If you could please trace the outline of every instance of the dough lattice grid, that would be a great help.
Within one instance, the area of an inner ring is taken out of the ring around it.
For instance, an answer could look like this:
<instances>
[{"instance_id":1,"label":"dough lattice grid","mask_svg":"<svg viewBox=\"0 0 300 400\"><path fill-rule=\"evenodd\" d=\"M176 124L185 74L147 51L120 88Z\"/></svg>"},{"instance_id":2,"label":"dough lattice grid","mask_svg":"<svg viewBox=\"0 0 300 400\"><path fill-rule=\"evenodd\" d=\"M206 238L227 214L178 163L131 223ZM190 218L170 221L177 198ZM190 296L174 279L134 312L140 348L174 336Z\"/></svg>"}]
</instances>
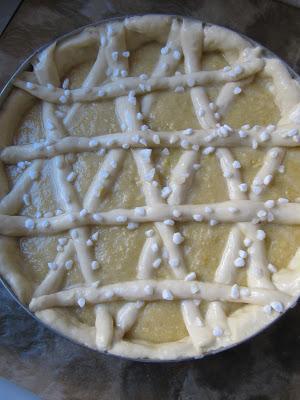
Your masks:
<instances>
[{"instance_id":1,"label":"dough lattice grid","mask_svg":"<svg viewBox=\"0 0 300 400\"><path fill-rule=\"evenodd\" d=\"M275 286L270 276L263 237L264 232L252 220L297 224L300 207L297 203L263 203L261 195L281 164L288 147L298 146L297 124L288 119L289 112L299 104L299 89L278 59L263 59L260 49L252 46L238 35L219 27L206 26L194 21L152 16L131 18L89 30L69 41L69 48L76 47L81 41L99 40L99 50L95 62L80 88L71 90L60 88L60 71L57 62L62 53L68 51L68 44L52 45L39 54L34 65L34 72L25 74L26 78L15 79L15 86L42 100L42 113L45 141L38 143L3 147L0 155L1 161L7 165L29 160L32 164L25 170L13 188L3 196L0 205L0 232L3 236L1 248L7 247L6 236L47 235L70 230L70 239L55 259L54 267L36 289L29 306L42 319L75 338L101 350L110 348L112 352L164 357L194 354L238 340L250 333L249 327L255 320L262 326L275 317L264 313L263 307L270 304L278 311L291 303L291 297ZM156 236L147 237L140 255L136 280L101 287L96 283L93 269L98 267L92 247L88 246L91 226L135 224L149 221L154 223L156 233L167 250L174 279L158 281L153 278L153 263L157 257L153 249L157 242ZM232 222L232 228L213 282L201 282L188 278L181 245L175 244L176 222L196 221L213 225L218 222ZM235 89L251 83L256 74L262 72L274 80L275 96L282 117L276 126L256 127L237 130L218 123L235 97ZM158 345L130 343L122 338L138 318L143 302L157 300L181 300L181 312L189 337L180 341ZM174 132L155 132L145 128L141 119L149 114L156 90L189 91L196 116L199 122L199 130L186 129ZM124 162L127 152L131 152L139 174L145 199L145 206L134 209L115 209L104 212L96 212L104 189L113 185ZM115 109L122 132L90 138L69 136L68 128L83 102L99 101L110 98L115 100ZM32 218L16 215L22 205L22 199L39 173L46 158L51 160L54 179L59 191L61 215L45 218ZM229 200L222 203L190 205L185 203L186 192L192 187L194 175L201 157L208 157L211 152L215 152L227 184ZM81 203L74 187L71 166L65 163L64 155L70 153L93 152L101 148L108 149L104 159ZM167 40L151 76L127 77L129 50L151 40L163 41L166 36ZM258 147L266 147L265 159L250 188L244 188L239 167L235 168L231 148L237 146ZM170 176L170 194L163 197L160 185L155 179L155 166L151 158L151 148L179 147L185 149ZM83 305L84 301L95 305L95 327L89 327L59 312L56 307L76 305L78 301ZM230 67L215 71L201 71L201 56L204 50L226 52L230 62ZM61 289L66 270L65 264L75 251L85 284L73 288ZM248 257L246 265L248 288L235 285L237 269L235 263L245 238L249 239ZM227 315L224 301L246 303L246 311L234 318ZM210 104L204 87L209 83L224 83L214 104ZM128 301L118 313L115 322L105 303L117 300ZM210 301L206 315L201 315L198 302L201 298ZM57 104L66 104L67 111L63 118L57 112ZM185 73L174 73L183 57ZM166 220L175 221L175 225L165 224ZM108 81L106 75L109 68L111 76ZM232 47L239 52L231 55Z\"/></svg>"}]
</instances>

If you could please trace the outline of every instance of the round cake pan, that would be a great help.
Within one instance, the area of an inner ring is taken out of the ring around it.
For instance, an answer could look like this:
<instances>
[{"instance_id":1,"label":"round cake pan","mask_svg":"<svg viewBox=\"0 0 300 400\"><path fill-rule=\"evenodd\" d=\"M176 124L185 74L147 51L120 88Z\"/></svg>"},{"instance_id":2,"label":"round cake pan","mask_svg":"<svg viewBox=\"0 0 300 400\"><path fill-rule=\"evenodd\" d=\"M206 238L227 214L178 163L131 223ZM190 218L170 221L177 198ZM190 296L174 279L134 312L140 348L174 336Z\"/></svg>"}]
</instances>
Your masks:
<instances>
[{"instance_id":1,"label":"round cake pan","mask_svg":"<svg viewBox=\"0 0 300 400\"><path fill-rule=\"evenodd\" d=\"M65 335L56 329L39 319L26 305L21 302L4 278L0 276L0 280L7 291L18 304L33 318L38 322L52 331L75 344L85 347L94 352L111 356L118 359L122 359L130 361L134 361L152 363L158 363L181 362L195 360L200 360L234 348L244 343L255 339L255 337L276 324L278 320L287 314L291 307L286 310L270 323L251 335L238 342L192 357L183 357L175 359L133 358L125 356L113 354L109 352L97 350L90 347ZM103 19L94 23L88 24L74 30L56 38L47 43L36 50L27 58L21 64L4 86L0 93L0 108L13 87L13 81L21 72L30 70L31 66L31 62L36 55L55 42L59 43L82 32L85 28L101 25L131 17L151 14L152 13L142 14L137 13L125 16ZM261 47L266 57L279 59L285 65L291 76L300 82L300 76L283 60L270 50L247 36L239 32L225 26L215 24L207 23L196 18L187 16L172 14L160 14L156 13L152 15L167 15L176 18L183 18L201 22L206 26L213 25L220 26L236 33L247 40L253 45ZM299 302L299 296L293 307Z\"/></svg>"}]
</instances>

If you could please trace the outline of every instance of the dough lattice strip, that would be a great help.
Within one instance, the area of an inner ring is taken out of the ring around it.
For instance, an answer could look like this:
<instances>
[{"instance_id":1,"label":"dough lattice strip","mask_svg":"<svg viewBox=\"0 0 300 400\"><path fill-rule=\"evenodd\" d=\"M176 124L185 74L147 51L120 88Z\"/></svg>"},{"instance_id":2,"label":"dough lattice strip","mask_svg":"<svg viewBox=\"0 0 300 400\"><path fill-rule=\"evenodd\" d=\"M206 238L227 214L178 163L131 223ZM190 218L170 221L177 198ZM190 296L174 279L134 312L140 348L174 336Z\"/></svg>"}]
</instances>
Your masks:
<instances>
[{"instance_id":1,"label":"dough lattice strip","mask_svg":"<svg viewBox=\"0 0 300 400\"><path fill-rule=\"evenodd\" d=\"M168 226L162 222L168 219L173 219L179 222L184 222L195 221L195 215L200 214L202 223L210 223L211 219L211 215L205 212L208 206L214 210L214 217L218 223L250 223L257 219L257 213L265 208L265 202L248 200L230 200L224 202L216 203L192 204L186 204L175 206L162 203L143 207L145 211L145 216L137 215L134 209L115 209L108 211L99 212L82 216L79 211L68 212L60 215L47 218L33 218L22 216L13 216L0 214L0 234L8 236L33 236L37 234L41 234L46 236L70 230L87 226L122 226L126 225L130 222L138 223L153 222L161 225L160 230L164 230ZM284 225L300 225L300 220L299 211L300 207L300 203L295 203L279 204L272 211L272 219L269 223L276 223ZM180 217L174 217L173 213L176 210L181 213ZM30 222L30 226L27 226L27 222ZM121 220L117 217L122 216Z\"/></svg>"},{"instance_id":2,"label":"dough lattice strip","mask_svg":"<svg viewBox=\"0 0 300 400\"><path fill-rule=\"evenodd\" d=\"M191 282L178 280L134 280L95 288L91 286L84 286L71 288L51 294L38 297L32 299L30 306L33 311L41 310L57 306L72 306L76 304L78 298L82 297L92 304L105 303L120 300L130 301L143 300L163 300L163 292L165 289L170 290L173 294L175 299L203 299L209 301L223 300L231 302L255 304L256 305L263 305L267 304L275 299L283 302L286 306L291 302L292 298L288 295L277 290L254 287L250 289L250 294L242 295L238 298L231 297L231 285L196 281ZM154 289L152 295L147 295L143 289L148 285Z\"/></svg>"},{"instance_id":3,"label":"dough lattice strip","mask_svg":"<svg viewBox=\"0 0 300 400\"><path fill-rule=\"evenodd\" d=\"M182 86L188 88L191 79L194 85L203 86L212 83L221 83L237 81L248 77L260 71L264 65L261 59L252 56L252 59L241 64L242 70L238 77L232 77L225 71L221 70L217 71L203 71L186 74L177 75L170 77L155 77L145 80L138 78L122 78L116 83L114 82L96 87L88 91L84 88L72 89L67 99L62 101L62 96L64 96L64 90L57 87L51 90L45 86L36 84L34 85L34 89L29 89L25 81L18 79L14 80L14 85L19 88L44 101L58 104L65 103L91 102L98 101L105 99L111 99L127 95L133 90L138 95L142 95L148 92L166 90L175 90L178 86ZM140 82L144 85L146 89L139 87ZM147 91L147 86L151 90Z\"/></svg>"},{"instance_id":4,"label":"dough lattice strip","mask_svg":"<svg viewBox=\"0 0 300 400\"><path fill-rule=\"evenodd\" d=\"M291 148L299 148L299 141L292 140L292 137L288 137L288 133L295 129L290 125L284 126L273 132L270 140L262 142L260 140L261 133L266 131L267 127L254 128L246 132L248 137L242 139L239 135L239 130L232 129L231 135L225 138L218 136L219 128L203 130L192 130L192 135L187 135L188 130L174 131L170 137L170 132L141 131L137 130L131 133L126 132L97 136L88 138L82 137L67 136L52 142L50 146L46 141L36 144L31 144L8 146L0 152L0 159L7 164L13 164L20 161L28 161L45 158L52 158L56 156L71 153L94 152L99 150L99 148L109 149L132 148L159 148L193 148L194 145L203 147L212 146L216 148L223 147L252 147L254 141L258 143L260 147L269 149L277 146Z\"/></svg>"}]
</instances>

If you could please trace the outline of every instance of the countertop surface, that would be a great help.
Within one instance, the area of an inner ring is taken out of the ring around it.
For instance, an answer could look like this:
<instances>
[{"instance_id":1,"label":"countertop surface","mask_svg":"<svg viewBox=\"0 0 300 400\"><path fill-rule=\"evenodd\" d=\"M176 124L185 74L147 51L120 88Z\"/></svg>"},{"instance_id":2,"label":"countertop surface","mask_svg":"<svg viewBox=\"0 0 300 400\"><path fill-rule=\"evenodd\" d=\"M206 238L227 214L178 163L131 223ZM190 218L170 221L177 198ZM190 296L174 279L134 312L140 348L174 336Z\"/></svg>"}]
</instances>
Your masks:
<instances>
[{"instance_id":1,"label":"countertop surface","mask_svg":"<svg viewBox=\"0 0 300 400\"><path fill-rule=\"evenodd\" d=\"M275 324L252 340L225 352L197 361L158 364L134 362L100 354L75 344L57 335L29 316L10 296L0 285L0 375L32 391L47 400L118 400L178 399L187 400L225 400L229 399L248 400L300 400L300 336L299 305L289 311ZM299 73L300 69L300 9L276 1L256 0L190 0L184 1L126 0L122 1L88 0L24 0L10 24L0 38L0 87L6 82L21 62L36 49L57 37L76 28L104 18L138 13L157 12L194 16L206 21L230 27L247 35L275 52Z\"/></svg>"}]
</instances>

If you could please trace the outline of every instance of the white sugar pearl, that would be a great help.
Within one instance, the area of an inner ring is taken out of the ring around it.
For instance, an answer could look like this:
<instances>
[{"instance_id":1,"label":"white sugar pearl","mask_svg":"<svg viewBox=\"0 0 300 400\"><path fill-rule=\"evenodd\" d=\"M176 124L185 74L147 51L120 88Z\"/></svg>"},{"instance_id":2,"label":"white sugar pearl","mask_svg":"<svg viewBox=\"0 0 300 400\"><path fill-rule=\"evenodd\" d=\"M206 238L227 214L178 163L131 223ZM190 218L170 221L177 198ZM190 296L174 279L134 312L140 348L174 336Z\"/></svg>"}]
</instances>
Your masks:
<instances>
[{"instance_id":1,"label":"white sugar pearl","mask_svg":"<svg viewBox=\"0 0 300 400\"><path fill-rule=\"evenodd\" d=\"M196 317L195 320L195 324L200 327L202 327L204 325L202 320L198 317Z\"/></svg>"},{"instance_id":2,"label":"white sugar pearl","mask_svg":"<svg viewBox=\"0 0 300 400\"><path fill-rule=\"evenodd\" d=\"M59 97L59 101L63 104L64 104L68 101L66 96L62 95Z\"/></svg>"},{"instance_id":3,"label":"white sugar pearl","mask_svg":"<svg viewBox=\"0 0 300 400\"><path fill-rule=\"evenodd\" d=\"M175 93L183 93L185 89L184 88L183 86L177 86L174 90Z\"/></svg>"},{"instance_id":4,"label":"white sugar pearl","mask_svg":"<svg viewBox=\"0 0 300 400\"><path fill-rule=\"evenodd\" d=\"M248 133L242 130L239 130L239 134L240 138L246 138L248 135Z\"/></svg>"},{"instance_id":5,"label":"white sugar pearl","mask_svg":"<svg viewBox=\"0 0 300 400\"><path fill-rule=\"evenodd\" d=\"M91 263L91 266L92 270L97 270L99 267L99 262L97 260L93 260Z\"/></svg>"},{"instance_id":6,"label":"white sugar pearl","mask_svg":"<svg viewBox=\"0 0 300 400\"><path fill-rule=\"evenodd\" d=\"M199 108L198 113L198 114L200 118L203 117L204 117L205 113L206 113L204 109L203 108Z\"/></svg>"},{"instance_id":7,"label":"white sugar pearl","mask_svg":"<svg viewBox=\"0 0 300 400\"><path fill-rule=\"evenodd\" d=\"M273 178L273 177L272 175L268 175L264 177L263 182L265 186L266 184L266 186L270 184Z\"/></svg>"},{"instance_id":8,"label":"white sugar pearl","mask_svg":"<svg viewBox=\"0 0 300 400\"><path fill-rule=\"evenodd\" d=\"M245 250L239 250L239 257L244 258L242 259L247 258L248 254Z\"/></svg>"},{"instance_id":9,"label":"white sugar pearl","mask_svg":"<svg viewBox=\"0 0 300 400\"><path fill-rule=\"evenodd\" d=\"M152 138L154 143L156 144L160 144L160 139L159 135L155 134L152 136Z\"/></svg>"},{"instance_id":10,"label":"white sugar pearl","mask_svg":"<svg viewBox=\"0 0 300 400\"><path fill-rule=\"evenodd\" d=\"M179 261L177 258L173 258L175 259L171 259L169 260L169 264L172 268L176 268L178 267L180 262Z\"/></svg>"},{"instance_id":11,"label":"white sugar pearl","mask_svg":"<svg viewBox=\"0 0 300 400\"><path fill-rule=\"evenodd\" d=\"M196 273L194 272L190 272L192 273L187 274L184 279L186 281L192 281L196 279Z\"/></svg>"},{"instance_id":12,"label":"white sugar pearl","mask_svg":"<svg viewBox=\"0 0 300 400\"><path fill-rule=\"evenodd\" d=\"M181 147L184 149L188 149L190 145L190 142L187 140L182 140L180 143Z\"/></svg>"},{"instance_id":13,"label":"white sugar pearl","mask_svg":"<svg viewBox=\"0 0 300 400\"><path fill-rule=\"evenodd\" d=\"M29 206L31 203L31 199L29 194L24 194L23 197L23 201L26 206Z\"/></svg>"},{"instance_id":14,"label":"white sugar pearl","mask_svg":"<svg viewBox=\"0 0 300 400\"><path fill-rule=\"evenodd\" d=\"M117 53L119 52L115 51L111 53L111 56L113 61L117 61L118 59L119 54Z\"/></svg>"},{"instance_id":15,"label":"white sugar pearl","mask_svg":"<svg viewBox=\"0 0 300 400\"><path fill-rule=\"evenodd\" d=\"M144 290L145 294L149 296L153 295L154 291L154 288L150 285L146 285L144 288Z\"/></svg>"},{"instance_id":16,"label":"white sugar pearl","mask_svg":"<svg viewBox=\"0 0 300 400\"><path fill-rule=\"evenodd\" d=\"M238 160L234 160L232 164L233 168L236 169L240 169L241 167L241 165L239 161Z\"/></svg>"},{"instance_id":17,"label":"white sugar pearl","mask_svg":"<svg viewBox=\"0 0 300 400\"><path fill-rule=\"evenodd\" d=\"M267 267L270 272L272 273L276 273L277 271L277 269L273 264L269 263Z\"/></svg>"},{"instance_id":18,"label":"white sugar pearl","mask_svg":"<svg viewBox=\"0 0 300 400\"><path fill-rule=\"evenodd\" d=\"M270 303L270 305L272 308L274 310L279 313L282 313L284 310L284 306L281 302L277 301L274 301Z\"/></svg>"},{"instance_id":19,"label":"white sugar pearl","mask_svg":"<svg viewBox=\"0 0 300 400\"><path fill-rule=\"evenodd\" d=\"M236 86L233 90L233 94L237 95L241 93L242 91L242 89L241 88L237 86L237 88Z\"/></svg>"},{"instance_id":20,"label":"white sugar pearl","mask_svg":"<svg viewBox=\"0 0 300 400\"><path fill-rule=\"evenodd\" d=\"M266 215L267 217L267 212L264 210L259 210L257 213L257 217L259 217L261 219L265 219Z\"/></svg>"},{"instance_id":21,"label":"white sugar pearl","mask_svg":"<svg viewBox=\"0 0 300 400\"><path fill-rule=\"evenodd\" d=\"M101 97L105 96L105 90L101 89L99 89L97 93L99 97Z\"/></svg>"},{"instance_id":22,"label":"white sugar pearl","mask_svg":"<svg viewBox=\"0 0 300 400\"><path fill-rule=\"evenodd\" d=\"M194 214L193 216L193 220L199 222L203 221L203 216L200 214Z\"/></svg>"},{"instance_id":23,"label":"white sugar pearl","mask_svg":"<svg viewBox=\"0 0 300 400\"><path fill-rule=\"evenodd\" d=\"M192 294L196 294L196 293L200 292L200 288L198 284L194 283L191 285L191 292Z\"/></svg>"},{"instance_id":24,"label":"white sugar pearl","mask_svg":"<svg viewBox=\"0 0 300 400\"><path fill-rule=\"evenodd\" d=\"M261 193L262 191L262 187L259 185L253 185L252 188L253 193L257 195Z\"/></svg>"},{"instance_id":25,"label":"white sugar pearl","mask_svg":"<svg viewBox=\"0 0 300 400\"><path fill-rule=\"evenodd\" d=\"M207 147L205 147L202 152L203 155L207 155L211 154L215 151L215 147L209 146Z\"/></svg>"},{"instance_id":26,"label":"white sugar pearl","mask_svg":"<svg viewBox=\"0 0 300 400\"><path fill-rule=\"evenodd\" d=\"M272 307L268 304L264 306L263 309L264 312L269 315L272 313Z\"/></svg>"},{"instance_id":27,"label":"white sugar pearl","mask_svg":"<svg viewBox=\"0 0 300 400\"><path fill-rule=\"evenodd\" d=\"M247 183L241 183L240 185L239 183L239 188L241 192L247 192L248 188L248 187Z\"/></svg>"},{"instance_id":28,"label":"white sugar pearl","mask_svg":"<svg viewBox=\"0 0 300 400\"><path fill-rule=\"evenodd\" d=\"M191 135L193 133L193 129L191 128L189 128L184 130L181 132L185 135Z\"/></svg>"},{"instance_id":29,"label":"white sugar pearl","mask_svg":"<svg viewBox=\"0 0 300 400\"><path fill-rule=\"evenodd\" d=\"M173 300L174 298L174 297L171 291L167 289L164 289L162 292L162 298L165 300Z\"/></svg>"},{"instance_id":30,"label":"white sugar pearl","mask_svg":"<svg viewBox=\"0 0 300 400\"><path fill-rule=\"evenodd\" d=\"M257 239L262 241L263 240L266 238L266 233L262 230L257 230L256 235L256 237Z\"/></svg>"},{"instance_id":31,"label":"white sugar pearl","mask_svg":"<svg viewBox=\"0 0 300 400\"><path fill-rule=\"evenodd\" d=\"M170 152L168 148L164 148L161 152L161 155L166 156L167 156L171 153Z\"/></svg>"},{"instance_id":32,"label":"white sugar pearl","mask_svg":"<svg viewBox=\"0 0 300 400\"><path fill-rule=\"evenodd\" d=\"M139 226L139 224L134 222L129 222L127 225L127 229L130 230L134 230L138 228Z\"/></svg>"},{"instance_id":33,"label":"white sugar pearl","mask_svg":"<svg viewBox=\"0 0 300 400\"><path fill-rule=\"evenodd\" d=\"M262 180L260 178L256 177L253 179L253 185L261 185L262 184Z\"/></svg>"},{"instance_id":34,"label":"white sugar pearl","mask_svg":"<svg viewBox=\"0 0 300 400\"><path fill-rule=\"evenodd\" d=\"M25 222L25 228L30 229L28 230L33 230L35 226L35 224L34 220L30 219L26 219Z\"/></svg>"},{"instance_id":35,"label":"white sugar pearl","mask_svg":"<svg viewBox=\"0 0 300 400\"><path fill-rule=\"evenodd\" d=\"M116 218L116 222L122 223L126 222L128 218L126 217L128 216L122 215L118 215Z\"/></svg>"},{"instance_id":36,"label":"white sugar pearl","mask_svg":"<svg viewBox=\"0 0 300 400\"><path fill-rule=\"evenodd\" d=\"M145 231L145 236L151 238L149 237L153 237L154 233L154 230L152 229Z\"/></svg>"},{"instance_id":37,"label":"white sugar pearl","mask_svg":"<svg viewBox=\"0 0 300 400\"><path fill-rule=\"evenodd\" d=\"M238 258L234 260L234 266L238 268L241 268L245 266L245 262L244 258L240 257L238 257Z\"/></svg>"},{"instance_id":38,"label":"white sugar pearl","mask_svg":"<svg viewBox=\"0 0 300 400\"><path fill-rule=\"evenodd\" d=\"M49 262L48 264L48 268L53 271L57 270L58 268L58 264L54 262Z\"/></svg>"},{"instance_id":39,"label":"white sugar pearl","mask_svg":"<svg viewBox=\"0 0 300 400\"><path fill-rule=\"evenodd\" d=\"M157 242L153 242L151 245L151 249L153 253L157 253L159 249L158 243Z\"/></svg>"},{"instance_id":40,"label":"white sugar pearl","mask_svg":"<svg viewBox=\"0 0 300 400\"><path fill-rule=\"evenodd\" d=\"M83 308L85 306L86 302L87 301L83 298L79 298L77 301L78 304L80 308Z\"/></svg>"},{"instance_id":41,"label":"white sugar pearl","mask_svg":"<svg viewBox=\"0 0 300 400\"><path fill-rule=\"evenodd\" d=\"M180 60L181 56L181 52L178 50L174 50L173 53L173 58L176 60Z\"/></svg>"},{"instance_id":42,"label":"white sugar pearl","mask_svg":"<svg viewBox=\"0 0 300 400\"><path fill-rule=\"evenodd\" d=\"M168 226L172 226L176 223L172 220L170 219L166 219L168 220L164 220L163 223Z\"/></svg>"},{"instance_id":43,"label":"white sugar pearl","mask_svg":"<svg viewBox=\"0 0 300 400\"><path fill-rule=\"evenodd\" d=\"M86 209L82 209L79 214L81 218L82 217L83 218L87 216L88 215L88 211Z\"/></svg>"},{"instance_id":44,"label":"white sugar pearl","mask_svg":"<svg viewBox=\"0 0 300 400\"><path fill-rule=\"evenodd\" d=\"M94 213L93 216L93 218L95 221L100 223L103 222L104 219L102 215L98 213Z\"/></svg>"},{"instance_id":45,"label":"white sugar pearl","mask_svg":"<svg viewBox=\"0 0 300 400\"><path fill-rule=\"evenodd\" d=\"M164 46L166 47L162 47L160 51L162 55L164 55L168 54L170 49L168 48L170 47Z\"/></svg>"},{"instance_id":46,"label":"white sugar pearl","mask_svg":"<svg viewBox=\"0 0 300 400\"><path fill-rule=\"evenodd\" d=\"M175 218L179 218L182 214L179 210L174 209L172 213L172 214Z\"/></svg>"},{"instance_id":47,"label":"white sugar pearl","mask_svg":"<svg viewBox=\"0 0 300 400\"><path fill-rule=\"evenodd\" d=\"M238 299L240 297L240 293L239 286L236 284L231 287L230 296L234 299Z\"/></svg>"},{"instance_id":48,"label":"white sugar pearl","mask_svg":"<svg viewBox=\"0 0 300 400\"><path fill-rule=\"evenodd\" d=\"M264 131L262 131L259 136L262 143L263 142L268 141L270 138L270 134L268 132Z\"/></svg>"},{"instance_id":49,"label":"white sugar pearl","mask_svg":"<svg viewBox=\"0 0 300 400\"><path fill-rule=\"evenodd\" d=\"M45 220L41 222L41 227L44 228L49 228L50 226L50 222L47 220Z\"/></svg>"},{"instance_id":50,"label":"white sugar pearl","mask_svg":"<svg viewBox=\"0 0 300 400\"><path fill-rule=\"evenodd\" d=\"M68 240L68 238L62 237L63 238L59 238L58 241L59 245L64 246L67 244Z\"/></svg>"},{"instance_id":51,"label":"white sugar pearl","mask_svg":"<svg viewBox=\"0 0 300 400\"><path fill-rule=\"evenodd\" d=\"M287 204L289 201L287 198L279 198L277 201L278 204L281 205Z\"/></svg>"},{"instance_id":52,"label":"white sugar pearl","mask_svg":"<svg viewBox=\"0 0 300 400\"><path fill-rule=\"evenodd\" d=\"M66 180L71 183L72 182L74 182L76 178L76 173L72 171L73 172L71 172L67 175Z\"/></svg>"},{"instance_id":53,"label":"white sugar pearl","mask_svg":"<svg viewBox=\"0 0 300 400\"><path fill-rule=\"evenodd\" d=\"M226 178L232 178L233 174L231 171L227 170L223 172L223 176Z\"/></svg>"},{"instance_id":54,"label":"white sugar pearl","mask_svg":"<svg viewBox=\"0 0 300 400\"><path fill-rule=\"evenodd\" d=\"M173 234L173 243L177 245L181 244L182 242L183 244L184 238L180 232L177 232Z\"/></svg>"},{"instance_id":55,"label":"white sugar pearl","mask_svg":"<svg viewBox=\"0 0 300 400\"><path fill-rule=\"evenodd\" d=\"M258 148L258 144L256 140L254 138L252 141L252 149L254 149L254 150Z\"/></svg>"},{"instance_id":56,"label":"white sugar pearl","mask_svg":"<svg viewBox=\"0 0 300 400\"><path fill-rule=\"evenodd\" d=\"M221 327L217 326L215 327L214 327L212 332L215 337L221 337L223 334L223 329Z\"/></svg>"},{"instance_id":57,"label":"white sugar pearl","mask_svg":"<svg viewBox=\"0 0 300 400\"><path fill-rule=\"evenodd\" d=\"M93 139L89 141L89 147L94 148L92 147L97 147L98 145L98 141L95 139Z\"/></svg>"},{"instance_id":58,"label":"white sugar pearl","mask_svg":"<svg viewBox=\"0 0 300 400\"><path fill-rule=\"evenodd\" d=\"M278 157L279 153L280 152L276 149L272 149L270 152L270 154L271 158L276 159Z\"/></svg>"},{"instance_id":59,"label":"white sugar pearl","mask_svg":"<svg viewBox=\"0 0 300 400\"><path fill-rule=\"evenodd\" d=\"M265 207L269 209L273 208L275 205L275 201L273 200L267 200L264 204Z\"/></svg>"},{"instance_id":60,"label":"white sugar pearl","mask_svg":"<svg viewBox=\"0 0 300 400\"><path fill-rule=\"evenodd\" d=\"M170 187L166 186L167 187L163 187L161 191L161 195L163 199L164 197L164 199L168 197L171 194L172 190Z\"/></svg>"},{"instance_id":61,"label":"white sugar pearl","mask_svg":"<svg viewBox=\"0 0 300 400\"><path fill-rule=\"evenodd\" d=\"M288 137L292 137L298 135L298 130L295 128L292 129L287 132L287 135Z\"/></svg>"},{"instance_id":62,"label":"white sugar pearl","mask_svg":"<svg viewBox=\"0 0 300 400\"><path fill-rule=\"evenodd\" d=\"M146 212L145 208L141 207L136 207L134 210L134 214L138 216L145 216L146 214Z\"/></svg>"},{"instance_id":63,"label":"white sugar pearl","mask_svg":"<svg viewBox=\"0 0 300 400\"><path fill-rule=\"evenodd\" d=\"M26 88L30 90L35 89L35 85L34 84L30 82L26 82Z\"/></svg>"},{"instance_id":64,"label":"white sugar pearl","mask_svg":"<svg viewBox=\"0 0 300 400\"><path fill-rule=\"evenodd\" d=\"M228 207L228 211L233 214L237 213L239 210L237 207Z\"/></svg>"},{"instance_id":65,"label":"white sugar pearl","mask_svg":"<svg viewBox=\"0 0 300 400\"><path fill-rule=\"evenodd\" d=\"M68 271L69 270L73 267L74 263L73 260L67 260L65 263L65 267Z\"/></svg>"},{"instance_id":66,"label":"white sugar pearl","mask_svg":"<svg viewBox=\"0 0 300 400\"><path fill-rule=\"evenodd\" d=\"M152 264L153 268L159 268L162 262L162 259L160 258L158 258L154 260Z\"/></svg>"}]
</instances>

